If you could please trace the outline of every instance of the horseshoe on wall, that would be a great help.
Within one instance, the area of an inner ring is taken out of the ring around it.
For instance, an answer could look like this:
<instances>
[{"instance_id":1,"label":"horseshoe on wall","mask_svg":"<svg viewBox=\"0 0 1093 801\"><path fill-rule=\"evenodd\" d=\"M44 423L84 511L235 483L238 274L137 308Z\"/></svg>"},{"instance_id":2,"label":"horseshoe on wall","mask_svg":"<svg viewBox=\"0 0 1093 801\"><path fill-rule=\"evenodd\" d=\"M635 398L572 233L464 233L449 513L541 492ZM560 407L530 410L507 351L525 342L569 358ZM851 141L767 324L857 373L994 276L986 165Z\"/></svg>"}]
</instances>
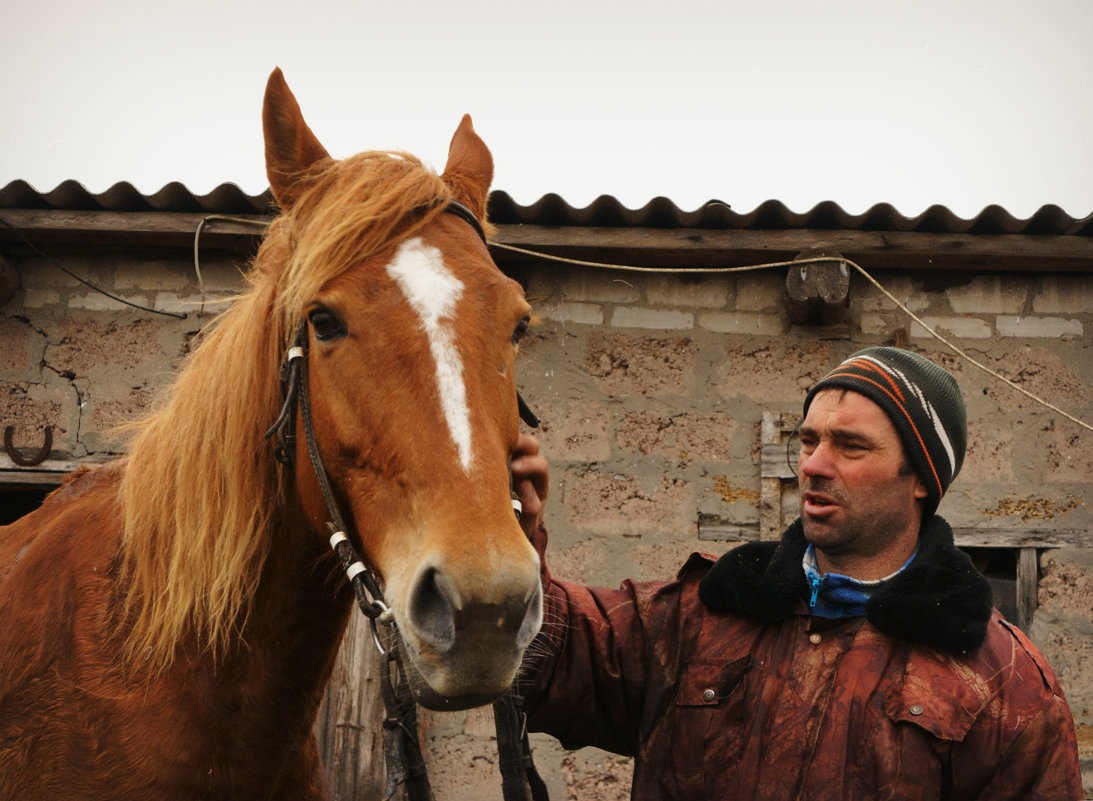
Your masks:
<instances>
[{"instance_id":1,"label":"horseshoe on wall","mask_svg":"<svg viewBox=\"0 0 1093 801\"><path fill-rule=\"evenodd\" d=\"M52 449L53 437L52 426L45 426L44 442L40 450L31 457L22 457L13 445L14 427L10 425L5 427L4 434L4 447L6 452L15 464L24 467L33 467L41 464L48 456Z\"/></svg>"}]
</instances>

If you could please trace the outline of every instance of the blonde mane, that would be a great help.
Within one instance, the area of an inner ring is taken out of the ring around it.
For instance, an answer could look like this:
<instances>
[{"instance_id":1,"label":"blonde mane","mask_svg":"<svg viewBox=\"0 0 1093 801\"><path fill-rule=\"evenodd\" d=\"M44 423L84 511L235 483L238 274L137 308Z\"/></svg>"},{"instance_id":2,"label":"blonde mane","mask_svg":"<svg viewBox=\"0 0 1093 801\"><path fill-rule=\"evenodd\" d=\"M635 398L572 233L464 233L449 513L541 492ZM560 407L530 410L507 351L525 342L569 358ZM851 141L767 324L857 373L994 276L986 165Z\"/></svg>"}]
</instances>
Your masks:
<instances>
[{"instance_id":1,"label":"blonde mane","mask_svg":"<svg viewBox=\"0 0 1093 801\"><path fill-rule=\"evenodd\" d=\"M293 207L273 223L248 276L250 287L218 319L173 384L161 409L131 427L135 430L121 487L124 528L121 554L126 618L131 624L126 655L158 669L170 665L181 638L194 636L215 655L222 655L246 621L272 543L271 533L285 513L285 480L271 443L262 436L276 417L281 403L278 372L284 348L293 328L323 284L420 229L444 209L452 194L442 179L409 154L368 151L340 162L324 161L320 169L302 179L309 185Z\"/></svg>"}]
</instances>

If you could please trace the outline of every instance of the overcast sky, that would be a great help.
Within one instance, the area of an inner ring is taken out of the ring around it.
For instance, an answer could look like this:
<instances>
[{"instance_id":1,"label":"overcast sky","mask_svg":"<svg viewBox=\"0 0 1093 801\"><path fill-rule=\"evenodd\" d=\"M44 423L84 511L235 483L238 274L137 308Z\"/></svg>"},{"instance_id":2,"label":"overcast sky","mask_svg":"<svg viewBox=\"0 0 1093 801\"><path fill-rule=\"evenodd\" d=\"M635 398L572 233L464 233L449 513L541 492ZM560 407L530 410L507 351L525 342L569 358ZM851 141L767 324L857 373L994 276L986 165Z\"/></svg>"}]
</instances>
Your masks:
<instances>
[{"instance_id":1,"label":"overcast sky","mask_svg":"<svg viewBox=\"0 0 1093 801\"><path fill-rule=\"evenodd\" d=\"M282 67L313 129L335 157L373 148L404 148L440 168L459 117L467 111L496 157L495 185L526 205L553 191L578 208L606 193L635 208L664 195L687 211L716 198L744 213L773 198L800 212L829 199L855 214L883 201L912 217L936 202L967 218L996 203L1022 218L1051 203L1078 218L1093 213L1093 0L629 0L506 0L301 0L149 2L145 0L0 0L0 187L22 178L44 193L69 178L98 193L123 180L149 194L176 180L200 195L229 182L254 195L265 189L259 107L266 79L275 66Z\"/></svg>"}]
</instances>

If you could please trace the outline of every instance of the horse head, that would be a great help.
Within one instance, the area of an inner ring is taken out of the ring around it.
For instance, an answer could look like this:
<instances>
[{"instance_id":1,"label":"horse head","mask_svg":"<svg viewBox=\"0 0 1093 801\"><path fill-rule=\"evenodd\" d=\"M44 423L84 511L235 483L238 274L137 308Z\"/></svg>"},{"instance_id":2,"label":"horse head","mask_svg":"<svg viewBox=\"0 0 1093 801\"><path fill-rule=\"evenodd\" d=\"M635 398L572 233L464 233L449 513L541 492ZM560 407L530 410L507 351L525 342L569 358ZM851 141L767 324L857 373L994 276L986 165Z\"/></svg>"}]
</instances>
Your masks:
<instances>
[{"instance_id":1,"label":"horse head","mask_svg":"<svg viewBox=\"0 0 1093 801\"><path fill-rule=\"evenodd\" d=\"M306 325L307 377L315 439L351 539L380 577L397 628L415 696L422 705L448 709L483 704L507 689L542 619L539 561L512 512L508 463L519 433L515 369L518 342L531 313L520 286L499 271L474 225L445 209L455 200L483 222L493 167L490 153L465 116L455 133L443 174L437 176L409 155L371 152L334 161L304 121L298 105L279 70L269 78L263 113L268 178L281 213L259 255L258 269L277 272L276 319L282 332ZM301 436L294 461L293 488L308 528L325 541L326 506Z\"/></svg>"}]
</instances>

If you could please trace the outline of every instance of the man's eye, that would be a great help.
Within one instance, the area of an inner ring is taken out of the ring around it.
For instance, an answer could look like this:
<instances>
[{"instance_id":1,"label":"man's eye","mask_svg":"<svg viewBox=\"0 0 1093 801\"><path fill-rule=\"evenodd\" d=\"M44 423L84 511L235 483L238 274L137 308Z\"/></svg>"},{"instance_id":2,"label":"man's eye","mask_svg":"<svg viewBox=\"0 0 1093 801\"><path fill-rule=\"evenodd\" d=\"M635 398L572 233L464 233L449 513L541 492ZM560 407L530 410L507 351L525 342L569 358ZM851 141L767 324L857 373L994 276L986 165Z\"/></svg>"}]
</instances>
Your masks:
<instances>
[{"instance_id":1,"label":"man's eye","mask_svg":"<svg viewBox=\"0 0 1093 801\"><path fill-rule=\"evenodd\" d=\"M343 321L329 310L322 308L317 308L309 311L308 318L317 340L322 341L330 341L344 336L347 330Z\"/></svg>"}]
</instances>

